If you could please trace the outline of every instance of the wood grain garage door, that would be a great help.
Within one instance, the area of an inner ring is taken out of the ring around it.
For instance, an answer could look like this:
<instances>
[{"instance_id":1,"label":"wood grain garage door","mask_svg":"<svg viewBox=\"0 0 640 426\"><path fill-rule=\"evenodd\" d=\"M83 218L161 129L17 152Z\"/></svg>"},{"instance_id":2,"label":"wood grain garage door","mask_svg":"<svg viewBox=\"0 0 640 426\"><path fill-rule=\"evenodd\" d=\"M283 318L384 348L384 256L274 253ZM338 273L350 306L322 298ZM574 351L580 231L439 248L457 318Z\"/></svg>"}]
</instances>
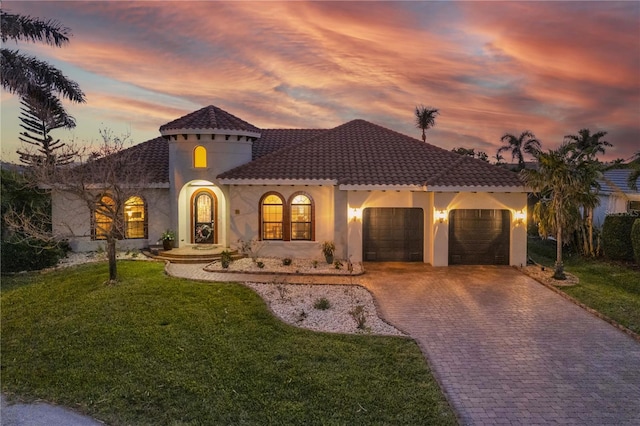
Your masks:
<instances>
[{"instance_id":1,"label":"wood grain garage door","mask_svg":"<svg viewBox=\"0 0 640 426\"><path fill-rule=\"evenodd\" d=\"M511 219L509 210L466 209L468 210L451 210L449 220L449 264L480 265L509 265L510 240L510 225Z\"/></svg>"},{"instance_id":2,"label":"wood grain garage door","mask_svg":"<svg viewBox=\"0 0 640 426\"><path fill-rule=\"evenodd\" d=\"M423 210L419 208L366 208L363 213L363 249L365 261L423 261L424 225Z\"/></svg>"}]
</instances>

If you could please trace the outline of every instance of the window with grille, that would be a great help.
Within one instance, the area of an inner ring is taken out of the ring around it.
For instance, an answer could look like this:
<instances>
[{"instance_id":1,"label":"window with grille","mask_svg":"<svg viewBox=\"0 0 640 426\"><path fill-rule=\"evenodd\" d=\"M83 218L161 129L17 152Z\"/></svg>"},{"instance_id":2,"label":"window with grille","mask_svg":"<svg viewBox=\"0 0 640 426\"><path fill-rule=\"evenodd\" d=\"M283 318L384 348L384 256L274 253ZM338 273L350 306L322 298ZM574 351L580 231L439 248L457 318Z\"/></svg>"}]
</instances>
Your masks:
<instances>
[{"instance_id":1,"label":"window with grille","mask_svg":"<svg viewBox=\"0 0 640 426\"><path fill-rule=\"evenodd\" d=\"M262 218L262 238L265 240L283 240L283 229L284 207L282 199L278 195L270 194L263 199L261 208Z\"/></svg>"},{"instance_id":2,"label":"window with grille","mask_svg":"<svg viewBox=\"0 0 640 426\"><path fill-rule=\"evenodd\" d=\"M312 206L310 198L303 194L297 194L291 202L290 212L291 230L291 240L312 240Z\"/></svg>"}]
</instances>

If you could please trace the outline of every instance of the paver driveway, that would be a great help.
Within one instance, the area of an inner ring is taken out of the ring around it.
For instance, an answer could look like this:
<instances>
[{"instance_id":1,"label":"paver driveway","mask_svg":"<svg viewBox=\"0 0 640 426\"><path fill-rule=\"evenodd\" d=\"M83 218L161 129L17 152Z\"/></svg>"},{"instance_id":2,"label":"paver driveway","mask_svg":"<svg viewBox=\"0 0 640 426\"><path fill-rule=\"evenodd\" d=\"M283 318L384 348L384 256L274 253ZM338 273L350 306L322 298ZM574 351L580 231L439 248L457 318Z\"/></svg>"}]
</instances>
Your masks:
<instances>
[{"instance_id":1,"label":"paver driveway","mask_svg":"<svg viewBox=\"0 0 640 426\"><path fill-rule=\"evenodd\" d=\"M506 267L459 267L435 268L421 264L378 263L366 265L365 285L373 292L382 315L391 323L407 332L418 341L449 398L464 424L519 424L640 425L640 343L512 268Z\"/></svg>"}]
</instances>

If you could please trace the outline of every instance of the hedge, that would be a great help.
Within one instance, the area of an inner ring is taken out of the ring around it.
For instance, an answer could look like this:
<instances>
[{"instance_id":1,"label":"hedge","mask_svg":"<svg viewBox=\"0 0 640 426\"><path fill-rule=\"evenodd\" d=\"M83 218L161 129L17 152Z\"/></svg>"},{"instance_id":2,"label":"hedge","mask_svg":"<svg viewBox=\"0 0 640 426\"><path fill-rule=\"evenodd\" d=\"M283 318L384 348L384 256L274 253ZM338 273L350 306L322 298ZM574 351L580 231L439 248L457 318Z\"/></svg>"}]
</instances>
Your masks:
<instances>
[{"instance_id":1,"label":"hedge","mask_svg":"<svg viewBox=\"0 0 640 426\"><path fill-rule=\"evenodd\" d=\"M640 218L637 218L634 222L632 226L631 234L631 238L634 255L636 263L640 265Z\"/></svg>"},{"instance_id":2,"label":"hedge","mask_svg":"<svg viewBox=\"0 0 640 426\"><path fill-rule=\"evenodd\" d=\"M631 238L631 232L634 222L638 219L638 215L620 214L606 216L603 226L602 233L602 242L604 255L611 260L621 260L634 261L634 254Z\"/></svg>"},{"instance_id":3,"label":"hedge","mask_svg":"<svg viewBox=\"0 0 640 426\"><path fill-rule=\"evenodd\" d=\"M2 241L0 250L1 266L1 272L4 274L25 271L38 270L54 266L58 263L59 260L65 256L66 252L66 247L45 248L44 244L33 243Z\"/></svg>"}]
</instances>

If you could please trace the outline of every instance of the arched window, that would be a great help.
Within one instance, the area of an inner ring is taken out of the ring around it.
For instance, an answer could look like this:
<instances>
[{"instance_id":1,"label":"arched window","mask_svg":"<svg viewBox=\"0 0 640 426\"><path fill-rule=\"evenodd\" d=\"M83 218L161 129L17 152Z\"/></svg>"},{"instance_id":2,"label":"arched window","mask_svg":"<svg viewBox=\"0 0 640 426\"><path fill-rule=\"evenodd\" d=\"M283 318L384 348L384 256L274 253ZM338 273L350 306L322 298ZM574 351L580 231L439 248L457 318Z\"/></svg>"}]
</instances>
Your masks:
<instances>
[{"instance_id":1,"label":"arched window","mask_svg":"<svg viewBox=\"0 0 640 426\"><path fill-rule=\"evenodd\" d=\"M194 168L206 168L207 166L207 152L205 147L201 146L196 146L194 150L194 155L193 162Z\"/></svg>"},{"instance_id":2,"label":"arched window","mask_svg":"<svg viewBox=\"0 0 640 426\"><path fill-rule=\"evenodd\" d=\"M94 226L92 231L94 239L101 240L106 239L108 234L111 232L114 225L114 219L117 215L115 202L110 195L102 195L96 202L94 213Z\"/></svg>"},{"instance_id":3,"label":"arched window","mask_svg":"<svg viewBox=\"0 0 640 426\"><path fill-rule=\"evenodd\" d=\"M283 240L283 233L284 207L283 198L278 194L274 193L270 193L264 195L261 204L261 234L263 240Z\"/></svg>"},{"instance_id":4,"label":"arched window","mask_svg":"<svg viewBox=\"0 0 640 426\"><path fill-rule=\"evenodd\" d=\"M147 230L147 218L144 200L138 196L132 196L125 201L124 208L124 238L129 239L133 239L146 238Z\"/></svg>"},{"instance_id":5,"label":"arched window","mask_svg":"<svg viewBox=\"0 0 640 426\"><path fill-rule=\"evenodd\" d=\"M290 204L290 217L291 231L290 240L313 240L313 207L311 198L307 195L303 193L298 193L293 195Z\"/></svg>"}]
</instances>

